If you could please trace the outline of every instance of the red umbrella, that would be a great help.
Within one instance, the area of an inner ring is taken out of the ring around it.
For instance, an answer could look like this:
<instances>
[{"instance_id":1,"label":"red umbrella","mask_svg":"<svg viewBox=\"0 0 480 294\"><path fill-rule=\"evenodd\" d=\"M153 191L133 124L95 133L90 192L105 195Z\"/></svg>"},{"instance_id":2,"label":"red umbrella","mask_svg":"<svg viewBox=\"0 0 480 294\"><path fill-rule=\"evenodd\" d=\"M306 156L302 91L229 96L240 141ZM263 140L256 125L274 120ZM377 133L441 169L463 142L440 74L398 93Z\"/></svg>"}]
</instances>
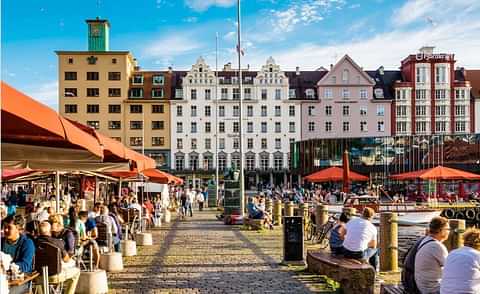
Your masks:
<instances>
[{"instance_id":1,"label":"red umbrella","mask_svg":"<svg viewBox=\"0 0 480 294\"><path fill-rule=\"evenodd\" d=\"M344 176L344 172L343 168L338 167L334 166L335 167L330 167L316 172L309 175L305 177L305 180L312 182L339 182L343 181ZM369 178L356 172L350 171L348 177L350 181L368 181Z\"/></svg>"},{"instance_id":2,"label":"red umbrella","mask_svg":"<svg viewBox=\"0 0 480 294\"><path fill-rule=\"evenodd\" d=\"M442 166L436 166L438 167L411 172L393 175L389 178L400 180L413 180L417 179L422 180L434 180L432 179L441 180L480 180L480 175L456 169L446 167Z\"/></svg>"}]
</instances>

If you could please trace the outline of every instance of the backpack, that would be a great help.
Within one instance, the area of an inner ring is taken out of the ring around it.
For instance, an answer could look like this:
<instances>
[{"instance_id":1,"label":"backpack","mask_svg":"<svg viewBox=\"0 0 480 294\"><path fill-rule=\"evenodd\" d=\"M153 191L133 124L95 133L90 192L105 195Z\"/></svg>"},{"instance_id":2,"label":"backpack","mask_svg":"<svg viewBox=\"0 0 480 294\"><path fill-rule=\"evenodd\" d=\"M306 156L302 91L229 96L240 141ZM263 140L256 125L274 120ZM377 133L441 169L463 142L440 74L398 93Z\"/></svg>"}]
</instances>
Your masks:
<instances>
[{"instance_id":1,"label":"backpack","mask_svg":"<svg viewBox=\"0 0 480 294\"><path fill-rule=\"evenodd\" d=\"M407 293L416 294L421 294L416 284L415 279L415 260L417 252L424 246L435 240L429 240L422 244L420 243L427 237L422 237L413 245L409 248L405 257L403 265L403 269L401 275L401 279L402 283Z\"/></svg>"}]
</instances>

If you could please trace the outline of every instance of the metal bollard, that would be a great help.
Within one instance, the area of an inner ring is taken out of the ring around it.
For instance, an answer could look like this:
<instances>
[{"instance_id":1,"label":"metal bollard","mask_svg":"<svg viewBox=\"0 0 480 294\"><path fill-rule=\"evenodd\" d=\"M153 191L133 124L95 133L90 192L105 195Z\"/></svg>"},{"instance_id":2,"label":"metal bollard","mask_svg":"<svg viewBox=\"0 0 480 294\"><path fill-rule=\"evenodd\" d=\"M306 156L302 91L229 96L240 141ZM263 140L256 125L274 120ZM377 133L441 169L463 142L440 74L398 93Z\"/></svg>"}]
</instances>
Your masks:
<instances>
[{"instance_id":1,"label":"metal bollard","mask_svg":"<svg viewBox=\"0 0 480 294\"><path fill-rule=\"evenodd\" d=\"M449 251L456 249L463 246L463 234L465 231L466 226L465 221L466 220L460 219L450 219L449 222L450 228L450 232L448 238L444 243L448 250Z\"/></svg>"},{"instance_id":2,"label":"metal bollard","mask_svg":"<svg viewBox=\"0 0 480 294\"><path fill-rule=\"evenodd\" d=\"M294 204L291 200L290 202L286 203L285 208L285 216L294 216Z\"/></svg>"},{"instance_id":3,"label":"metal bollard","mask_svg":"<svg viewBox=\"0 0 480 294\"><path fill-rule=\"evenodd\" d=\"M315 214L316 221L317 233L320 228L320 227L328 222L328 205L318 205L316 208L316 216Z\"/></svg>"},{"instance_id":4,"label":"metal bollard","mask_svg":"<svg viewBox=\"0 0 480 294\"><path fill-rule=\"evenodd\" d=\"M272 215L272 208L273 210L272 203L272 199L267 197L265 200L265 208L267 213L271 215Z\"/></svg>"},{"instance_id":5,"label":"metal bollard","mask_svg":"<svg viewBox=\"0 0 480 294\"><path fill-rule=\"evenodd\" d=\"M303 220L304 228L308 227L307 226L307 223L310 221L309 218L308 203L302 203L299 205L300 215L303 216Z\"/></svg>"},{"instance_id":6,"label":"metal bollard","mask_svg":"<svg viewBox=\"0 0 480 294\"><path fill-rule=\"evenodd\" d=\"M279 200L274 200L273 207L273 220L275 225L281 225L282 215L282 202Z\"/></svg>"},{"instance_id":7,"label":"metal bollard","mask_svg":"<svg viewBox=\"0 0 480 294\"><path fill-rule=\"evenodd\" d=\"M398 271L398 217L397 213L388 212L380 213L380 271Z\"/></svg>"}]
</instances>

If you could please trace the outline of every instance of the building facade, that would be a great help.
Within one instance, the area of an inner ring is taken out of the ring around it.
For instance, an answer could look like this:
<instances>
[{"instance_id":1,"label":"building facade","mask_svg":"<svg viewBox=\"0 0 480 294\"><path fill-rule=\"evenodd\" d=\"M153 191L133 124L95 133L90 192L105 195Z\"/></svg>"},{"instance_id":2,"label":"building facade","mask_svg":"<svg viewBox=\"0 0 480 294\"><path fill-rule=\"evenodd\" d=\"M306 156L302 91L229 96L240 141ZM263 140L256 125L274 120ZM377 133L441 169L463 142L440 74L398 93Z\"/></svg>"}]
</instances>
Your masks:
<instances>
[{"instance_id":1,"label":"building facade","mask_svg":"<svg viewBox=\"0 0 480 294\"><path fill-rule=\"evenodd\" d=\"M418 53L410 55L402 61L400 69L402 79L395 82L394 86L395 94L394 106L395 110L392 117L393 134L401 136L408 135L453 134L465 134L473 131L473 121L471 115L473 105L470 95L471 84L466 80L463 71L455 69L455 60L453 54L433 54L434 47L422 47Z\"/></svg>"},{"instance_id":2,"label":"building facade","mask_svg":"<svg viewBox=\"0 0 480 294\"><path fill-rule=\"evenodd\" d=\"M218 134L218 163L221 171L232 166L239 166L240 159L239 120L240 116L239 103L240 96L238 84L238 73L228 64L219 72L217 78L214 71L206 64L203 58L199 58L189 71L185 73L175 92L180 94L171 101L172 113L171 122L172 160L171 164L177 173L184 173L192 184L200 184L199 177L211 179L215 166L215 130ZM247 188L253 188L259 183L265 182L281 184L288 182L289 144L300 139L300 103L289 99L289 87L288 78L271 57L258 72L246 70L242 73L244 107L243 138Z\"/></svg>"},{"instance_id":3,"label":"building facade","mask_svg":"<svg viewBox=\"0 0 480 294\"><path fill-rule=\"evenodd\" d=\"M473 133L480 134L480 70L467 70L466 72L466 76L469 81L470 81L471 85L471 96L473 100L472 106L473 105L474 106L471 112L473 116L472 120L474 123Z\"/></svg>"}]
</instances>

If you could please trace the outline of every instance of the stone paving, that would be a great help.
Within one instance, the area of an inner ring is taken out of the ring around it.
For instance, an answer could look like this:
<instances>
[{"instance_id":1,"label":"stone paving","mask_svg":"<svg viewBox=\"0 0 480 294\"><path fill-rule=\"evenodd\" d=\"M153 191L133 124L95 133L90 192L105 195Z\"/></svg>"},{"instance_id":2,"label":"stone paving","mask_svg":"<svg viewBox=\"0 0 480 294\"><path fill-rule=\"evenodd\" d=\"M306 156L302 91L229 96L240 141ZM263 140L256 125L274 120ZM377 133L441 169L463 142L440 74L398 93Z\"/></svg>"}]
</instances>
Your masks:
<instances>
[{"instance_id":1,"label":"stone paving","mask_svg":"<svg viewBox=\"0 0 480 294\"><path fill-rule=\"evenodd\" d=\"M154 246L138 247L138 255L134 257L124 257L125 268L124 272L108 274L110 293L310 293L317 292L322 281L316 276L295 272L299 268L280 266L282 251L282 239L281 230L247 231L238 226L227 226L216 220L215 215L216 211L209 210L194 213L194 217L183 220L173 219L171 224L162 224L161 228L152 230Z\"/></svg>"}]
</instances>

